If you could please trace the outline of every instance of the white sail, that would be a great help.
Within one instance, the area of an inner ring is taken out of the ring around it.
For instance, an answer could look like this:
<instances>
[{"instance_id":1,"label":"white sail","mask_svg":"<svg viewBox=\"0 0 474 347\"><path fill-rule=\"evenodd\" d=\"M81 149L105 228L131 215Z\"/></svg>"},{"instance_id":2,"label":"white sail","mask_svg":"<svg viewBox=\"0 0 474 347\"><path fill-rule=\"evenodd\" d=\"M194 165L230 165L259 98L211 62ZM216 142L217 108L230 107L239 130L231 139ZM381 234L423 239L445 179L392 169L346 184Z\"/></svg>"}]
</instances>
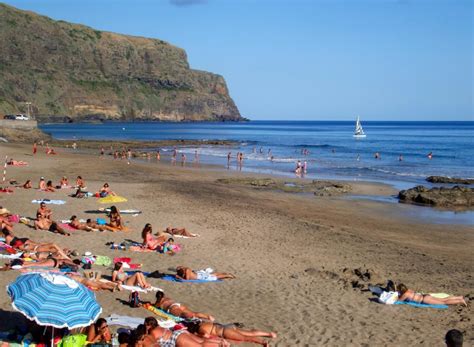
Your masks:
<instances>
[{"instance_id":1,"label":"white sail","mask_svg":"<svg viewBox=\"0 0 474 347\"><path fill-rule=\"evenodd\" d=\"M356 124L355 128L354 137L366 137L366 136L363 130L362 126L360 122L359 116L357 116Z\"/></svg>"}]
</instances>

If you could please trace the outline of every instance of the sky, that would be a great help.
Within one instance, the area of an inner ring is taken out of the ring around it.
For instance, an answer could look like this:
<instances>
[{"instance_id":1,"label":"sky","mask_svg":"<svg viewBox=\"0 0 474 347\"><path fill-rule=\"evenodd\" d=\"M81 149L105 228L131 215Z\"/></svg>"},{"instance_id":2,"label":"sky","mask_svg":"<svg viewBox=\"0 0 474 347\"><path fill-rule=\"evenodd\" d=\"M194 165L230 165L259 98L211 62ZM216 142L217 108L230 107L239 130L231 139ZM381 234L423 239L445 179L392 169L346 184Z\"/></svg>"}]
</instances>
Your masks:
<instances>
[{"instance_id":1,"label":"sky","mask_svg":"<svg viewBox=\"0 0 474 347\"><path fill-rule=\"evenodd\" d=\"M15 7L36 12L53 18L87 25L102 30L161 39L186 50L192 68L221 74L225 78L231 94L242 115L253 120L352 120L358 115L364 120L474 120L474 97L473 93L474 65L473 33L474 29L474 0L159 0L0 0Z\"/></svg>"}]
</instances>

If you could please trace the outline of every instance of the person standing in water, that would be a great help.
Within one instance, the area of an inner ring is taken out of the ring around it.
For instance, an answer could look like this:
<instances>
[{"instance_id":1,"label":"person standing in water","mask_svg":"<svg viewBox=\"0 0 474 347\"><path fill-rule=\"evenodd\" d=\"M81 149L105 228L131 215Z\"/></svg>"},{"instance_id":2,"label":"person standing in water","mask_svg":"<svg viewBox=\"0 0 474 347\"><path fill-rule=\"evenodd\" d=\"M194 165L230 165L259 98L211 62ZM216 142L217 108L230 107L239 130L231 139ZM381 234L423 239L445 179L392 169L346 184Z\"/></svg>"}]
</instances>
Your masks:
<instances>
[{"instance_id":1,"label":"person standing in water","mask_svg":"<svg viewBox=\"0 0 474 347\"><path fill-rule=\"evenodd\" d=\"M430 152L427 156L428 159L431 160L433 156L432 152Z\"/></svg>"},{"instance_id":2,"label":"person standing in water","mask_svg":"<svg viewBox=\"0 0 474 347\"><path fill-rule=\"evenodd\" d=\"M403 155L400 154L399 157L399 159L398 159L400 162L403 161Z\"/></svg>"}]
</instances>

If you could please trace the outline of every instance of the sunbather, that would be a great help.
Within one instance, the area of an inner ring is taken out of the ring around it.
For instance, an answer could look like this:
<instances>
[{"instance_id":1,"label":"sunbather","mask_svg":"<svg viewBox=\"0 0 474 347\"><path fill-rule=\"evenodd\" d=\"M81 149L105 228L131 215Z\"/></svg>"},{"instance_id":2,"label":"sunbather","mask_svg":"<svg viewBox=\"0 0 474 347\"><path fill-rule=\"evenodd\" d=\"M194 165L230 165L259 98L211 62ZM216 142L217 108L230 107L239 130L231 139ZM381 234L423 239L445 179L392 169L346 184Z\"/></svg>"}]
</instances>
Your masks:
<instances>
[{"instance_id":1,"label":"sunbather","mask_svg":"<svg viewBox=\"0 0 474 347\"><path fill-rule=\"evenodd\" d=\"M437 304L450 305L461 304L467 306L465 299L461 296L451 296L444 298L437 298L432 296L428 294L423 294L412 291L414 290L408 289L404 284L400 284L397 286L397 290L399 293L399 301L407 301L419 303L430 304Z\"/></svg>"},{"instance_id":2,"label":"sunbather","mask_svg":"<svg viewBox=\"0 0 474 347\"><path fill-rule=\"evenodd\" d=\"M115 230L118 229L120 230L124 228L122 219L120 213L116 207L117 206L111 206L109 216L109 223L106 225L112 228L111 230Z\"/></svg>"},{"instance_id":3,"label":"sunbather","mask_svg":"<svg viewBox=\"0 0 474 347\"><path fill-rule=\"evenodd\" d=\"M94 231L94 229L86 224L79 221L76 215L73 215L72 217L71 215L70 222L67 224L71 227L78 230L90 231Z\"/></svg>"},{"instance_id":4,"label":"sunbather","mask_svg":"<svg viewBox=\"0 0 474 347\"><path fill-rule=\"evenodd\" d=\"M142 232L143 245L147 248L153 250L155 250L168 240L168 236L167 234L163 234L155 238L152 234L152 227L150 223L147 223L144 228Z\"/></svg>"},{"instance_id":5,"label":"sunbather","mask_svg":"<svg viewBox=\"0 0 474 347\"><path fill-rule=\"evenodd\" d=\"M186 306L173 300L165 295L163 291L159 290L156 294L156 300L153 306L161 309L175 316L188 319L198 318L207 320L214 321L214 317L210 315L202 313L192 311Z\"/></svg>"},{"instance_id":6,"label":"sunbather","mask_svg":"<svg viewBox=\"0 0 474 347\"><path fill-rule=\"evenodd\" d=\"M9 245L13 247L22 251L37 252L49 252L54 254L56 253L60 255L64 259L70 259L70 257L66 254L70 252L66 249L62 249L54 243L38 243L31 240L27 238L19 238L15 237L13 233L8 231L2 230L3 234L5 238L5 242Z\"/></svg>"},{"instance_id":7,"label":"sunbather","mask_svg":"<svg viewBox=\"0 0 474 347\"><path fill-rule=\"evenodd\" d=\"M206 322L199 320L195 320L184 323L188 329L188 331L202 337L209 337L213 336L240 342L249 342L259 344L263 346L269 346L268 342L261 337L276 338L277 337L276 333L256 330L245 330L238 327L234 324L221 324L213 322Z\"/></svg>"},{"instance_id":8,"label":"sunbather","mask_svg":"<svg viewBox=\"0 0 474 347\"><path fill-rule=\"evenodd\" d=\"M215 338L211 339L199 337L190 333L184 329L172 331L163 328L159 326L157 320L153 317L149 317L145 319L144 330L140 325L137 329L136 333L143 346L147 346L178 347L204 347L231 346L228 342L223 339L217 339Z\"/></svg>"},{"instance_id":9,"label":"sunbather","mask_svg":"<svg viewBox=\"0 0 474 347\"><path fill-rule=\"evenodd\" d=\"M31 189L32 187L32 185L31 180L27 180L21 187L25 189Z\"/></svg>"},{"instance_id":10,"label":"sunbather","mask_svg":"<svg viewBox=\"0 0 474 347\"><path fill-rule=\"evenodd\" d=\"M237 278L232 274L228 273L221 273L217 272L200 270L201 271L195 271L187 267L182 266L178 266L176 269L177 273L176 277L179 279L188 280L212 280L233 279Z\"/></svg>"},{"instance_id":11,"label":"sunbather","mask_svg":"<svg viewBox=\"0 0 474 347\"><path fill-rule=\"evenodd\" d=\"M108 230L106 226L102 225L99 224L95 222L91 219L87 219L86 221L86 225L91 228L94 229L98 229L96 230L103 231Z\"/></svg>"},{"instance_id":12,"label":"sunbather","mask_svg":"<svg viewBox=\"0 0 474 347\"><path fill-rule=\"evenodd\" d=\"M184 228L178 229L180 228L177 228L167 227L165 231L163 232L173 235L178 235L188 237L196 237L200 235L191 233ZM157 235L159 235L158 233Z\"/></svg>"},{"instance_id":13,"label":"sunbather","mask_svg":"<svg viewBox=\"0 0 474 347\"><path fill-rule=\"evenodd\" d=\"M110 330L109 330L107 322L104 318L99 318L95 323L89 326L87 333L87 341L91 344L110 343L112 339Z\"/></svg>"},{"instance_id":14,"label":"sunbather","mask_svg":"<svg viewBox=\"0 0 474 347\"><path fill-rule=\"evenodd\" d=\"M13 158L9 158L11 159L6 163L9 165L15 166L19 166L28 165L28 163L24 161L21 161L13 160Z\"/></svg>"},{"instance_id":15,"label":"sunbather","mask_svg":"<svg viewBox=\"0 0 474 347\"><path fill-rule=\"evenodd\" d=\"M98 280L88 279L82 276L71 273L67 273L66 275L76 281L95 291L100 290L109 290L113 292L117 290L121 290L121 288L120 284L112 282L102 282Z\"/></svg>"},{"instance_id":16,"label":"sunbather","mask_svg":"<svg viewBox=\"0 0 474 347\"><path fill-rule=\"evenodd\" d=\"M99 191L99 196L101 197L105 197L110 195L114 196L116 195L110 188L109 184L107 183L105 183L101 189Z\"/></svg>"},{"instance_id":17,"label":"sunbather","mask_svg":"<svg viewBox=\"0 0 474 347\"><path fill-rule=\"evenodd\" d=\"M50 219L51 221L52 217L52 210L48 208L45 202L41 202L40 205L40 206L37 211L37 216L39 215L44 218Z\"/></svg>"},{"instance_id":18,"label":"sunbather","mask_svg":"<svg viewBox=\"0 0 474 347\"><path fill-rule=\"evenodd\" d=\"M63 228L58 225L58 223L42 216L38 212L37 217L37 218L34 223L34 226L36 230L40 229L41 230L46 230L68 236L70 236L70 233L65 231Z\"/></svg>"},{"instance_id":19,"label":"sunbather","mask_svg":"<svg viewBox=\"0 0 474 347\"><path fill-rule=\"evenodd\" d=\"M77 176L76 183L76 188L85 188L85 182L82 178L81 176Z\"/></svg>"},{"instance_id":20,"label":"sunbather","mask_svg":"<svg viewBox=\"0 0 474 347\"><path fill-rule=\"evenodd\" d=\"M63 176L60 181L59 185L61 188L65 188L69 187L69 185L67 177Z\"/></svg>"},{"instance_id":21,"label":"sunbather","mask_svg":"<svg viewBox=\"0 0 474 347\"><path fill-rule=\"evenodd\" d=\"M38 188L41 190L46 190L46 183L44 177L41 177L40 179Z\"/></svg>"},{"instance_id":22,"label":"sunbather","mask_svg":"<svg viewBox=\"0 0 474 347\"><path fill-rule=\"evenodd\" d=\"M22 259L14 259L10 264L10 266L19 265L23 268L32 267L47 267L58 268L61 266L65 265L69 267L74 271L79 267L69 259L65 259L49 257L49 258L43 260L26 262Z\"/></svg>"},{"instance_id":23,"label":"sunbather","mask_svg":"<svg viewBox=\"0 0 474 347\"><path fill-rule=\"evenodd\" d=\"M136 272L132 275L127 275L124 271L122 262L117 262L114 267L112 275L112 281L121 284L132 286L138 286L146 289L152 286L146 281L145 277L142 272Z\"/></svg>"},{"instance_id":24,"label":"sunbather","mask_svg":"<svg viewBox=\"0 0 474 347\"><path fill-rule=\"evenodd\" d=\"M46 183L46 187L45 191L48 192L55 192L55 187L54 189L53 184L51 180L50 180Z\"/></svg>"},{"instance_id":25,"label":"sunbather","mask_svg":"<svg viewBox=\"0 0 474 347\"><path fill-rule=\"evenodd\" d=\"M9 222L8 217L10 214L10 210L9 212L6 208L0 207L0 230L4 230L7 232L12 232L13 230L13 226L11 222Z\"/></svg>"}]
</instances>

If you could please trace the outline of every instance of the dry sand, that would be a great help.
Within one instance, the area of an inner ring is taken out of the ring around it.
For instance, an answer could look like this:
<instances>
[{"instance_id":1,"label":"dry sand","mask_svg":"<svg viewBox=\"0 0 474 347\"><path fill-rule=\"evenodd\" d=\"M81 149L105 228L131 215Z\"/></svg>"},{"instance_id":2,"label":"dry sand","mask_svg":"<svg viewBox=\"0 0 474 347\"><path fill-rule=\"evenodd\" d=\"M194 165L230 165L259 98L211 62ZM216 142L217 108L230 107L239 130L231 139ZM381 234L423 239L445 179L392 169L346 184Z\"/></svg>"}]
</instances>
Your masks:
<instances>
[{"instance_id":1,"label":"dry sand","mask_svg":"<svg viewBox=\"0 0 474 347\"><path fill-rule=\"evenodd\" d=\"M61 245L112 257L129 256L144 269L165 271L178 265L185 265L196 269L209 267L236 275L238 279L216 284L180 284L151 279L153 285L163 288L168 295L194 309L213 314L220 322L242 322L249 328L276 331L279 337L271 343L278 346L377 346L442 345L446 331L455 328L465 332L466 346L474 342L472 308L454 307L444 310L382 305L371 301L368 293L352 287L352 281L358 280L353 269L370 270L371 282L402 281L411 288L425 292L443 292L474 297L473 259L474 231L472 226L439 225L405 219L390 212L391 205L375 202L346 200L259 190L239 185L215 183L218 178L239 176L239 174L207 169L172 167L168 162L136 163L127 166L124 162L60 150L58 156L46 156L42 151L33 158L30 146L0 144L0 155L28 161L29 167L8 167L8 177L24 182L29 177L36 186L41 175L57 184L64 174L72 181L78 175L83 175L90 191L97 191L107 180L115 192L127 198L128 202L119 204L119 208L136 208L144 211L140 216L124 216L132 232L126 233L99 233L75 232L70 238L43 231L37 231L20 224L15 226L16 235L39 241L52 241ZM146 222L152 223L154 230L163 229L167 226L183 227L200 234L201 238L178 240L184 247L183 251L175 256L110 250L104 243L129 238L139 241L141 230ZM15 213L33 217L37 206L30 202L36 198L64 199L68 204L52 207L55 219L65 219L76 213L80 218L99 217L85 212L100 207L95 198L77 199L67 197L70 191L61 190L54 193L17 189L14 194L0 194L0 204ZM128 307L119 301L128 299L128 292L98 292L97 297L106 316L112 313L144 317L148 315L145 309ZM18 323L18 314L14 314L8 297L4 291L0 298L0 323L2 330ZM358 194L394 194L389 187L359 183L355 188ZM4 288L19 275L16 271L0 272L0 287ZM152 299L154 294L146 294L143 299Z\"/></svg>"}]
</instances>

